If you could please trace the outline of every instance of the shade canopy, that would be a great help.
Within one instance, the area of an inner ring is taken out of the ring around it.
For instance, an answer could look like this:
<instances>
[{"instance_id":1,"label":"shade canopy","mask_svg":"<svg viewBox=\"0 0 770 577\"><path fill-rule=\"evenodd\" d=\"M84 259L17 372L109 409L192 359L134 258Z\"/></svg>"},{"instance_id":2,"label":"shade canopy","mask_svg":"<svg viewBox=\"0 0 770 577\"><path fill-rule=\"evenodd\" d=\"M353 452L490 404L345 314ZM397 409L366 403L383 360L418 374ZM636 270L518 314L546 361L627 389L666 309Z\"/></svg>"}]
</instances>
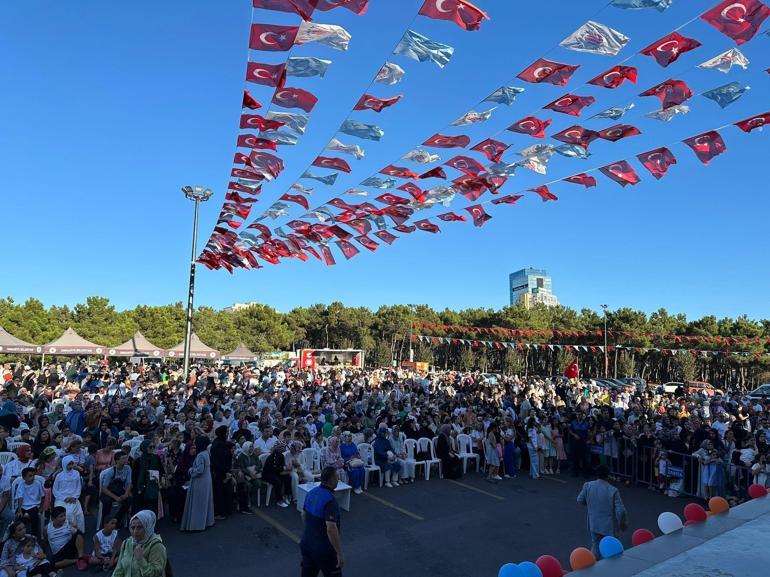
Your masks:
<instances>
[{"instance_id":1,"label":"shade canopy","mask_svg":"<svg viewBox=\"0 0 770 577\"><path fill-rule=\"evenodd\" d=\"M190 355L191 358L204 359L216 359L220 357L220 353L216 350L204 344L194 332L191 334ZM184 341L183 341L169 350L167 356L173 358L184 358Z\"/></svg>"},{"instance_id":2,"label":"shade canopy","mask_svg":"<svg viewBox=\"0 0 770 577\"><path fill-rule=\"evenodd\" d=\"M249 349L241 342L236 349L230 353L223 356L223 360L249 362L258 360L258 355Z\"/></svg>"},{"instance_id":3,"label":"shade canopy","mask_svg":"<svg viewBox=\"0 0 770 577\"><path fill-rule=\"evenodd\" d=\"M93 343L85 339L76 333L72 328L68 328L59 338L43 346L43 351L45 354L68 355L97 354L102 355L107 353L107 347Z\"/></svg>"},{"instance_id":4,"label":"shade canopy","mask_svg":"<svg viewBox=\"0 0 770 577\"><path fill-rule=\"evenodd\" d=\"M13 353L40 354L43 350L41 346L29 343L14 336L7 332L4 328L0 327L0 353Z\"/></svg>"},{"instance_id":5,"label":"shade canopy","mask_svg":"<svg viewBox=\"0 0 770 577\"><path fill-rule=\"evenodd\" d=\"M148 356L158 358L164 357L166 353L165 349L160 348L151 343L139 330L128 341L116 347L109 349L107 353L110 356L118 356L133 357Z\"/></svg>"}]
</instances>

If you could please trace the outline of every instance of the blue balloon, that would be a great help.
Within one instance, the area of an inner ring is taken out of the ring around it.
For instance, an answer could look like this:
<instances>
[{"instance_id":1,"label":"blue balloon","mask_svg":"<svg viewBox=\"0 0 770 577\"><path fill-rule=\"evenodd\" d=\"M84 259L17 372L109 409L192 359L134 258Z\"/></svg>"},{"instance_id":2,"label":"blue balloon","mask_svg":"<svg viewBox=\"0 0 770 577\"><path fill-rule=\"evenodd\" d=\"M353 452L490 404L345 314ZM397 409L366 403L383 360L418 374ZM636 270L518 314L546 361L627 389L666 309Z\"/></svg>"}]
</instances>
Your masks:
<instances>
[{"instance_id":1,"label":"blue balloon","mask_svg":"<svg viewBox=\"0 0 770 577\"><path fill-rule=\"evenodd\" d=\"M501 567L498 574L498 577L524 577L518 565L511 563L507 563Z\"/></svg>"},{"instance_id":2,"label":"blue balloon","mask_svg":"<svg viewBox=\"0 0 770 577\"><path fill-rule=\"evenodd\" d=\"M622 543L616 538L612 536L606 536L600 541L599 548L599 552L603 558L609 558L618 556L622 554L624 550Z\"/></svg>"},{"instance_id":3,"label":"blue balloon","mask_svg":"<svg viewBox=\"0 0 770 577\"><path fill-rule=\"evenodd\" d=\"M543 577L542 571L540 569L536 564L528 561L526 561L519 564L518 566L521 571L522 577Z\"/></svg>"}]
</instances>

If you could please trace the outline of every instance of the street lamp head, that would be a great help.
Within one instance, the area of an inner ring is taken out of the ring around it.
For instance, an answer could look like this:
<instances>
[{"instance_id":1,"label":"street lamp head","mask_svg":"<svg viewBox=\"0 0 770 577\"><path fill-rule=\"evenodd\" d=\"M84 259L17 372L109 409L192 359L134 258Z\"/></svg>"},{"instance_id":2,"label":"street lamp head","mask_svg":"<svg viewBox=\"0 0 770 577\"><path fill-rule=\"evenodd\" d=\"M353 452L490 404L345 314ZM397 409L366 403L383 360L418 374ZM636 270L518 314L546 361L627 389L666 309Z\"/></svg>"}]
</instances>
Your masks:
<instances>
[{"instance_id":1,"label":"street lamp head","mask_svg":"<svg viewBox=\"0 0 770 577\"><path fill-rule=\"evenodd\" d=\"M602 309L606 312L608 308L608 305L606 304L602 304L600 305Z\"/></svg>"},{"instance_id":2,"label":"street lamp head","mask_svg":"<svg viewBox=\"0 0 770 577\"><path fill-rule=\"evenodd\" d=\"M204 188L198 185L194 186L183 186L181 190L184 194L186 198L195 201L205 202L212 196L213 192L210 188Z\"/></svg>"}]
</instances>

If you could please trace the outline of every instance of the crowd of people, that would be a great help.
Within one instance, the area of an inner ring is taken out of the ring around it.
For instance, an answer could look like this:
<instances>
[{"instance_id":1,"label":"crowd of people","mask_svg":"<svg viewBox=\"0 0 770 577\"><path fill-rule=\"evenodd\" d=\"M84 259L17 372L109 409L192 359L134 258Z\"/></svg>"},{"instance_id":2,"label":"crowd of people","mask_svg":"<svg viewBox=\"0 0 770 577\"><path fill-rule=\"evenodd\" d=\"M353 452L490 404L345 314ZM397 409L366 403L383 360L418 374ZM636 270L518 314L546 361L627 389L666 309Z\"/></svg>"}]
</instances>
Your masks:
<instances>
[{"instance_id":1,"label":"crowd of people","mask_svg":"<svg viewBox=\"0 0 770 577\"><path fill-rule=\"evenodd\" d=\"M489 483L498 483L526 472L535 480L543 475L586 474L605 464L615 481L643 484L671 495L726 496L738 502L751 482L769 485L767 429L769 405L748 398L744 391L728 390L712 396L684 390L671 393L642 385L611 389L580 379L501 376L494 380L477 372L438 371L424 374L400 369L363 369L328 366L313 370L196 365L186 380L177 366L158 364L106 364L71 361L35 369L20 363L0 367L0 529L6 535L0 560L0 575L45 574L69 565L121 571L119 531L128 519L154 535L154 518L166 517L183 531L202 531L235 513L248 514L270 492L273 503L286 508L297 498L298 485L318 479L323 468L330 468L357 493L367 490L367 467L378 466L387 490L415 480L433 460L445 478L459 478L478 463ZM85 543L85 518L100 515L99 529L90 544Z\"/></svg>"}]
</instances>

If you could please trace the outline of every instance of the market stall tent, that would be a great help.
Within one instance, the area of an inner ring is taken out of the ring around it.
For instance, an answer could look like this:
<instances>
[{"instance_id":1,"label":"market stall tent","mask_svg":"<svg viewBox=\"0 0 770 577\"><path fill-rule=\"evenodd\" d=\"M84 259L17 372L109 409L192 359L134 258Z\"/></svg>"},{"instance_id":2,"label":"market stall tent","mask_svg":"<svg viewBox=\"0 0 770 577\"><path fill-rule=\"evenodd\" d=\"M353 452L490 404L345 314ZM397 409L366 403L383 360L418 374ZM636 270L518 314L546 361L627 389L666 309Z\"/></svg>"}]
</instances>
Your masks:
<instances>
[{"instance_id":1,"label":"market stall tent","mask_svg":"<svg viewBox=\"0 0 770 577\"><path fill-rule=\"evenodd\" d=\"M29 343L18 338L7 332L4 328L0 327L0 353L5 354L13 353L34 354L41 354L43 349L40 345Z\"/></svg>"},{"instance_id":2,"label":"market stall tent","mask_svg":"<svg viewBox=\"0 0 770 577\"><path fill-rule=\"evenodd\" d=\"M137 331L129 340L122 344L108 350L106 355L110 356L133 357L140 357L147 356L157 358L161 358L166 355L166 350L156 346L149 341L140 331Z\"/></svg>"},{"instance_id":3,"label":"market stall tent","mask_svg":"<svg viewBox=\"0 0 770 577\"><path fill-rule=\"evenodd\" d=\"M59 338L43 346L43 354L68 355L74 356L81 355L93 355L91 354L103 355L107 354L107 347L93 343L85 339L76 333L72 328L68 328Z\"/></svg>"},{"instance_id":4,"label":"market stall tent","mask_svg":"<svg viewBox=\"0 0 770 577\"><path fill-rule=\"evenodd\" d=\"M190 357L200 359L216 359L220 357L220 353L216 350L204 344L197 335L193 332L191 336L190 351ZM173 358L184 358L184 341L183 341L168 351L167 356Z\"/></svg>"},{"instance_id":5,"label":"market stall tent","mask_svg":"<svg viewBox=\"0 0 770 577\"><path fill-rule=\"evenodd\" d=\"M228 361L253 362L258 360L258 355L250 350L242 343L240 343L237 348L227 355L223 355L223 360Z\"/></svg>"}]
</instances>

